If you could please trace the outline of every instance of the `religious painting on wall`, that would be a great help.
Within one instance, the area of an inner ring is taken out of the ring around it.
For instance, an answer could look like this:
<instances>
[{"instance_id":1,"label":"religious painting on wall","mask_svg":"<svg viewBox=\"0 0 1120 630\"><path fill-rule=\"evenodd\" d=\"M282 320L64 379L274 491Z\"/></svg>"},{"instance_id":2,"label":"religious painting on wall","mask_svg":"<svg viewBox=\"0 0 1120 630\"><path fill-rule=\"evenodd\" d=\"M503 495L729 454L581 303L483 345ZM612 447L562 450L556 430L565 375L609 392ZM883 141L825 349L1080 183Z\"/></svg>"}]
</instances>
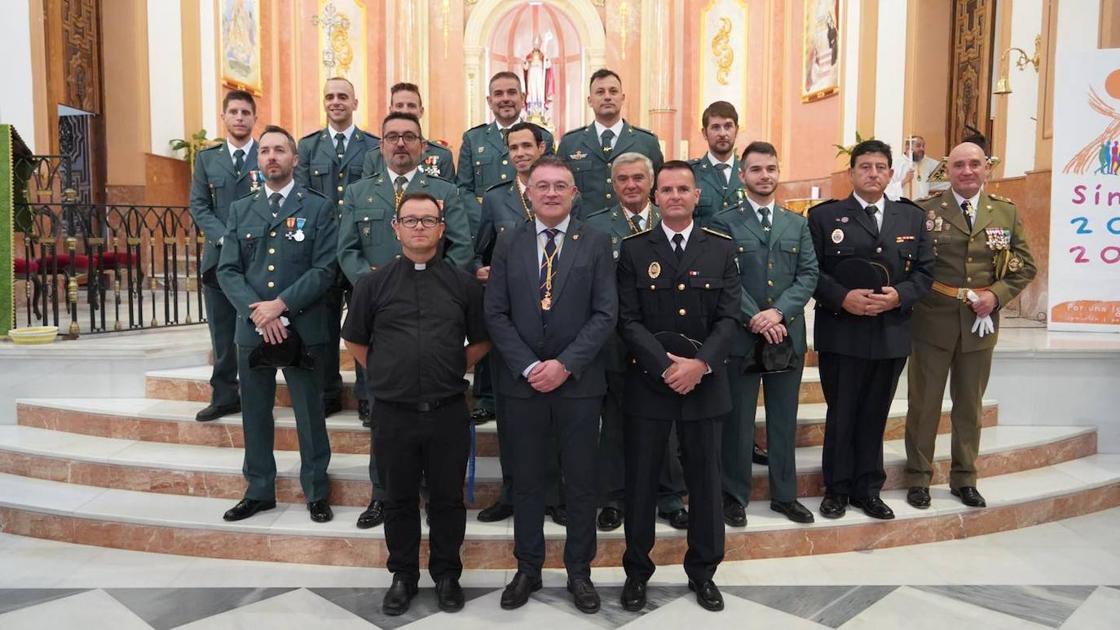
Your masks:
<instances>
[{"instance_id":1,"label":"religious painting on wall","mask_svg":"<svg viewBox=\"0 0 1120 630\"><path fill-rule=\"evenodd\" d=\"M262 89L261 68L261 9L259 0L220 0L220 47L222 80L227 86L248 90L260 95Z\"/></svg>"},{"instance_id":2,"label":"religious painting on wall","mask_svg":"<svg viewBox=\"0 0 1120 630\"><path fill-rule=\"evenodd\" d=\"M801 96L802 102L810 102L839 93L839 28L838 24L839 0L805 0L804 5L803 56L803 74Z\"/></svg>"},{"instance_id":3,"label":"religious painting on wall","mask_svg":"<svg viewBox=\"0 0 1120 630\"><path fill-rule=\"evenodd\" d=\"M744 111L747 100L747 90L749 83L746 72L747 28L747 8L744 0L711 0L701 13L701 85L699 107L700 112L709 104L716 101L728 101L740 111Z\"/></svg>"}]
</instances>

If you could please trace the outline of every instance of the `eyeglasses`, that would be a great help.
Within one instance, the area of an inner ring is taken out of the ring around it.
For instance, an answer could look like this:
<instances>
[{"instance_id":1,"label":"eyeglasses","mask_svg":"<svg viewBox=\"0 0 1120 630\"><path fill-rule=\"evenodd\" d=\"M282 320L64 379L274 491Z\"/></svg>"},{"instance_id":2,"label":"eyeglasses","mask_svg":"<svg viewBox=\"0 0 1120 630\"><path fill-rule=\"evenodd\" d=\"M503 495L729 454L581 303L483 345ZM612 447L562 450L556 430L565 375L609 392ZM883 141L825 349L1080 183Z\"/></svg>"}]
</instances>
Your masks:
<instances>
[{"instance_id":1,"label":"eyeglasses","mask_svg":"<svg viewBox=\"0 0 1120 630\"><path fill-rule=\"evenodd\" d=\"M419 135L409 132L410 133L399 134L395 133L387 134L382 138L382 142L392 145L396 144L402 140L407 144L412 144L419 141L421 139Z\"/></svg>"},{"instance_id":2,"label":"eyeglasses","mask_svg":"<svg viewBox=\"0 0 1120 630\"><path fill-rule=\"evenodd\" d=\"M419 217L413 216L407 216L395 219L396 222L409 229L416 229L418 225L422 225L425 229L432 229L443 223L441 218L430 216Z\"/></svg>"},{"instance_id":3,"label":"eyeglasses","mask_svg":"<svg viewBox=\"0 0 1120 630\"><path fill-rule=\"evenodd\" d=\"M553 183L545 182L539 182L533 185L533 187L538 193L544 194L552 190L558 193L563 194L571 189L571 185L564 182L557 182Z\"/></svg>"}]
</instances>

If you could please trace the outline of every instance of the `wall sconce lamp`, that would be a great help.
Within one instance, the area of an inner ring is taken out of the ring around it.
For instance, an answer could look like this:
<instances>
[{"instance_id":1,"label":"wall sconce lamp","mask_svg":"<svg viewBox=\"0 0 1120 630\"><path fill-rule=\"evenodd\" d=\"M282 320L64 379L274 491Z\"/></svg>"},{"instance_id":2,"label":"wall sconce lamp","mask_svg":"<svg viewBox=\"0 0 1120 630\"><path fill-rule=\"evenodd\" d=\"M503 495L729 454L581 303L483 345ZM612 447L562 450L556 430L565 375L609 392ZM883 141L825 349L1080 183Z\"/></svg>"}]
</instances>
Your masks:
<instances>
[{"instance_id":1,"label":"wall sconce lamp","mask_svg":"<svg viewBox=\"0 0 1120 630\"><path fill-rule=\"evenodd\" d=\"M1007 58L1010 53L1015 52L1019 55L1015 62L1016 67L1021 71L1025 69L1028 65L1032 65L1037 73L1039 71L1041 60L1041 35L1036 35L1035 42L1034 52L1033 56L1029 56L1023 49L1016 47L1011 47L1004 51L1001 56L1001 62ZM1010 86L1008 75L1004 74L997 81L993 94L1000 95L1011 94L1012 90Z\"/></svg>"}]
</instances>

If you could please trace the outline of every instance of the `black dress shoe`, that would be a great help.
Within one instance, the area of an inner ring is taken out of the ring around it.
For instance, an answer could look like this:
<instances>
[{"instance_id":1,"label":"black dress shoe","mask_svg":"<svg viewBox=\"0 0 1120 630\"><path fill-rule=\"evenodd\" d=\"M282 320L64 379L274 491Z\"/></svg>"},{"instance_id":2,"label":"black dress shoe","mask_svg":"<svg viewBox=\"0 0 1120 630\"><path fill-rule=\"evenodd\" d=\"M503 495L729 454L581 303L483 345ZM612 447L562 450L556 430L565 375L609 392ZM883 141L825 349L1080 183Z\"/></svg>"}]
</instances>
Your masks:
<instances>
[{"instance_id":1,"label":"black dress shoe","mask_svg":"<svg viewBox=\"0 0 1120 630\"><path fill-rule=\"evenodd\" d=\"M908 504L918 509L928 509L931 504L931 499L929 491L926 487L915 486L909 488L906 497Z\"/></svg>"},{"instance_id":2,"label":"black dress shoe","mask_svg":"<svg viewBox=\"0 0 1120 630\"><path fill-rule=\"evenodd\" d=\"M373 500L369 505L366 510L361 513L357 521L357 527L360 529L367 529L375 527L382 524L385 519L384 508L384 504L382 500Z\"/></svg>"},{"instance_id":3,"label":"black dress shoe","mask_svg":"<svg viewBox=\"0 0 1120 630\"><path fill-rule=\"evenodd\" d=\"M574 604L577 609L586 614L593 614L599 611L601 604L600 598L592 582L589 578L569 578L567 586L567 590L572 594Z\"/></svg>"},{"instance_id":4,"label":"black dress shoe","mask_svg":"<svg viewBox=\"0 0 1120 630\"><path fill-rule=\"evenodd\" d=\"M845 514L848 503L848 495L826 493L820 505L820 512L823 517L831 519L836 519L841 517Z\"/></svg>"},{"instance_id":5,"label":"black dress shoe","mask_svg":"<svg viewBox=\"0 0 1120 630\"><path fill-rule=\"evenodd\" d=\"M542 582L540 578L532 578L526 574L519 571L515 575L511 581L506 587L501 595L500 602L501 608L508 610L516 609L527 603L531 593L542 589Z\"/></svg>"},{"instance_id":6,"label":"black dress shoe","mask_svg":"<svg viewBox=\"0 0 1120 630\"><path fill-rule=\"evenodd\" d=\"M708 580L698 584L690 580L688 585L690 590L695 591L697 601L702 607L710 611L721 611L724 607L724 602L721 594L718 588L712 580Z\"/></svg>"},{"instance_id":7,"label":"black dress shoe","mask_svg":"<svg viewBox=\"0 0 1120 630\"><path fill-rule=\"evenodd\" d=\"M389 616L398 616L408 611L411 600L418 593L418 587L416 582L408 580L399 574L394 574L392 585L385 593L382 604L382 612Z\"/></svg>"},{"instance_id":8,"label":"black dress shoe","mask_svg":"<svg viewBox=\"0 0 1120 630\"><path fill-rule=\"evenodd\" d=\"M970 507L986 507L986 501L976 488L971 486L965 486L951 490L951 494L960 498L963 504Z\"/></svg>"},{"instance_id":9,"label":"black dress shoe","mask_svg":"<svg viewBox=\"0 0 1120 630\"><path fill-rule=\"evenodd\" d=\"M496 522L504 520L513 515L513 509L512 505L503 504L499 501L488 507L480 511L476 519L481 522Z\"/></svg>"},{"instance_id":10,"label":"black dress shoe","mask_svg":"<svg viewBox=\"0 0 1120 630\"><path fill-rule=\"evenodd\" d=\"M227 405L217 405L211 404L199 411L196 415L196 421L203 422L212 421L224 416L237 414L241 412L241 406L239 402Z\"/></svg>"},{"instance_id":11,"label":"black dress shoe","mask_svg":"<svg viewBox=\"0 0 1120 630\"><path fill-rule=\"evenodd\" d=\"M598 516L597 521L598 529L602 531L612 531L620 527L623 522L622 512L618 508L612 507L604 507Z\"/></svg>"},{"instance_id":12,"label":"black dress shoe","mask_svg":"<svg viewBox=\"0 0 1120 630\"><path fill-rule=\"evenodd\" d=\"M470 416L471 419L475 425L481 425L495 419L495 414L491 411L480 407L473 410Z\"/></svg>"},{"instance_id":13,"label":"black dress shoe","mask_svg":"<svg viewBox=\"0 0 1120 630\"><path fill-rule=\"evenodd\" d=\"M757 445L754 445L752 451L752 463L759 465L768 466L768 452Z\"/></svg>"},{"instance_id":14,"label":"black dress shoe","mask_svg":"<svg viewBox=\"0 0 1120 630\"><path fill-rule=\"evenodd\" d=\"M463 609L465 601L464 594L457 578L453 577L444 577L436 581L435 588L438 606L441 611L448 612L456 612Z\"/></svg>"},{"instance_id":15,"label":"black dress shoe","mask_svg":"<svg viewBox=\"0 0 1120 630\"><path fill-rule=\"evenodd\" d=\"M633 578L627 577L624 584L621 595L620 602L624 609L631 612L637 612L646 606L646 582Z\"/></svg>"},{"instance_id":16,"label":"black dress shoe","mask_svg":"<svg viewBox=\"0 0 1120 630\"><path fill-rule=\"evenodd\" d=\"M658 517L667 521L669 525L675 529L682 530L688 529L689 517L687 510L682 508L672 512L658 512Z\"/></svg>"},{"instance_id":17,"label":"black dress shoe","mask_svg":"<svg viewBox=\"0 0 1120 630\"><path fill-rule=\"evenodd\" d=\"M273 509L276 505L276 500L270 500L264 501L245 498L223 514L224 521L239 521L250 517L259 512Z\"/></svg>"},{"instance_id":18,"label":"black dress shoe","mask_svg":"<svg viewBox=\"0 0 1120 630\"><path fill-rule=\"evenodd\" d=\"M327 499L324 499L308 503L307 505L311 520L318 523L325 523L333 520L333 513Z\"/></svg>"},{"instance_id":19,"label":"black dress shoe","mask_svg":"<svg viewBox=\"0 0 1120 630\"><path fill-rule=\"evenodd\" d=\"M723 518L726 525L733 527L745 527L747 523L747 519L744 506L734 499L729 497L724 497L723 502Z\"/></svg>"},{"instance_id":20,"label":"black dress shoe","mask_svg":"<svg viewBox=\"0 0 1120 630\"><path fill-rule=\"evenodd\" d=\"M565 506L548 506L545 511L546 515L551 517L555 524L566 527L568 523L567 512Z\"/></svg>"},{"instance_id":21,"label":"black dress shoe","mask_svg":"<svg viewBox=\"0 0 1120 630\"><path fill-rule=\"evenodd\" d=\"M367 428L371 428L370 413L370 408L368 400L358 400L358 417L363 427Z\"/></svg>"},{"instance_id":22,"label":"black dress shoe","mask_svg":"<svg viewBox=\"0 0 1120 630\"><path fill-rule=\"evenodd\" d=\"M771 501L770 508L772 511L780 513L786 516L791 522L806 524L815 522L813 514L798 501L794 500L787 502Z\"/></svg>"},{"instance_id":23,"label":"black dress shoe","mask_svg":"<svg viewBox=\"0 0 1120 630\"><path fill-rule=\"evenodd\" d=\"M888 506L877 496L863 498L851 498L850 503L853 507L862 509L865 514L870 517L882 520L890 520L895 518L893 510Z\"/></svg>"},{"instance_id":24,"label":"black dress shoe","mask_svg":"<svg viewBox=\"0 0 1120 630\"><path fill-rule=\"evenodd\" d=\"M329 400L323 402L324 410L324 416L328 417L334 414L342 411L342 403L340 399L335 399Z\"/></svg>"}]
</instances>

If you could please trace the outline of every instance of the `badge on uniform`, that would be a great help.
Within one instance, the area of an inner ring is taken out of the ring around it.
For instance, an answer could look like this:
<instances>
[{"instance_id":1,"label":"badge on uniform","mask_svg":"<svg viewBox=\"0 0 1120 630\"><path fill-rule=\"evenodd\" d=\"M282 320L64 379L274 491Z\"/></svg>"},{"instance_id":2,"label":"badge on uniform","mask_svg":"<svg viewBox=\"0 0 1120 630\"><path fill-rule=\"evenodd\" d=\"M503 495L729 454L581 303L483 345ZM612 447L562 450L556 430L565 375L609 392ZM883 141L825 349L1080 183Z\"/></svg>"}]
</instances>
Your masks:
<instances>
[{"instance_id":1,"label":"badge on uniform","mask_svg":"<svg viewBox=\"0 0 1120 630\"><path fill-rule=\"evenodd\" d=\"M991 250L996 251L1007 250L1010 246L1011 230L999 227L984 228L987 236L987 244Z\"/></svg>"},{"instance_id":2,"label":"badge on uniform","mask_svg":"<svg viewBox=\"0 0 1120 630\"><path fill-rule=\"evenodd\" d=\"M581 160L587 157L587 154L583 153L581 150L577 150L577 152L569 155L569 158L573 160Z\"/></svg>"},{"instance_id":3,"label":"badge on uniform","mask_svg":"<svg viewBox=\"0 0 1120 630\"><path fill-rule=\"evenodd\" d=\"M934 231L943 231L947 229L948 225L944 221L943 217L937 217L934 221Z\"/></svg>"},{"instance_id":4,"label":"badge on uniform","mask_svg":"<svg viewBox=\"0 0 1120 630\"><path fill-rule=\"evenodd\" d=\"M250 188L250 192L258 192L264 180L261 171L257 170L251 170L248 172Z\"/></svg>"},{"instance_id":5,"label":"badge on uniform","mask_svg":"<svg viewBox=\"0 0 1120 630\"><path fill-rule=\"evenodd\" d=\"M438 177L441 175L438 163L438 156L432 155L425 158L420 168L420 170L431 176Z\"/></svg>"},{"instance_id":6,"label":"badge on uniform","mask_svg":"<svg viewBox=\"0 0 1120 630\"><path fill-rule=\"evenodd\" d=\"M656 261L651 262L648 268L648 275L650 279L655 279L659 277L661 273L661 265Z\"/></svg>"},{"instance_id":7,"label":"badge on uniform","mask_svg":"<svg viewBox=\"0 0 1120 630\"><path fill-rule=\"evenodd\" d=\"M901 236L896 236L896 244L915 240L915 236L911 235L905 235Z\"/></svg>"},{"instance_id":8,"label":"badge on uniform","mask_svg":"<svg viewBox=\"0 0 1120 630\"><path fill-rule=\"evenodd\" d=\"M371 234L371 228L369 224L364 224L361 228L361 234L363 238L368 238Z\"/></svg>"},{"instance_id":9,"label":"badge on uniform","mask_svg":"<svg viewBox=\"0 0 1120 630\"><path fill-rule=\"evenodd\" d=\"M831 235L831 239L834 244L839 244L843 241L845 237L844 233L842 229L837 228L832 231Z\"/></svg>"}]
</instances>

